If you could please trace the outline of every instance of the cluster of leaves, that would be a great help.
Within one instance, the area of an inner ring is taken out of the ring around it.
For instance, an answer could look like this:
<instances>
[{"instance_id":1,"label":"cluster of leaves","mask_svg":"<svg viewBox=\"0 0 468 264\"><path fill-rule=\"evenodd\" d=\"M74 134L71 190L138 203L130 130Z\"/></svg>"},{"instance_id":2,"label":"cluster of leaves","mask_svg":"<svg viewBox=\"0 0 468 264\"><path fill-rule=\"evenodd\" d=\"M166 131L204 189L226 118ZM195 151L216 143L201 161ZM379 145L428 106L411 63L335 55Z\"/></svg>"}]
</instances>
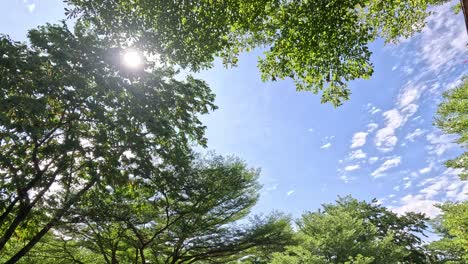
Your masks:
<instances>
[{"instance_id":1,"label":"cluster of leaves","mask_svg":"<svg viewBox=\"0 0 468 264\"><path fill-rule=\"evenodd\" d=\"M439 106L436 117L435 124L447 134L454 134L458 136L456 142L464 149L468 148L468 79L466 76L463 81L459 86L444 93L444 101ZM450 168L458 169L461 171L459 175L462 180L468 180L468 152L466 151L458 157L446 162L446 166Z\"/></svg>"},{"instance_id":2,"label":"cluster of leaves","mask_svg":"<svg viewBox=\"0 0 468 264\"><path fill-rule=\"evenodd\" d=\"M438 206L442 210L442 214L434 220L434 227L442 237L441 239L430 244L430 248L439 256L443 263L454 264L468 263L468 201L456 203L448 203Z\"/></svg>"},{"instance_id":3,"label":"cluster of leaves","mask_svg":"<svg viewBox=\"0 0 468 264\"><path fill-rule=\"evenodd\" d=\"M440 4L448 1L443 0L386 1L380 0L321 1L303 0L298 1L276 0L247 1L243 0L184 0L180 1L140 0L65 0L71 5L67 12L68 16L78 18L78 22L111 39L116 43L131 43L142 50L159 54L165 62L196 70L210 66L215 56L221 56L227 65L235 65L240 52L259 47L267 47L263 57L259 59L259 68L264 80L291 78L295 81L298 90L307 90L316 93L322 92L322 102L328 102L337 107L349 98L350 91L346 84L350 81L361 78L369 78L374 71L370 58L369 44L378 38L383 38L388 42L394 42L403 37L408 37L423 28L430 4Z\"/></svg>"},{"instance_id":4,"label":"cluster of leaves","mask_svg":"<svg viewBox=\"0 0 468 264\"><path fill-rule=\"evenodd\" d=\"M362 202L350 197L345 197L337 200L336 204L323 204L323 210L305 213L298 222L299 229L298 233L299 245L291 246L283 253L275 253L272 263L277 264L304 263L412 263L429 263L429 255L423 246L421 238L427 227L425 223L426 219L424 215L411 213L400 216L377 204L375 200L370 203Z\"/></svg>"}]
</instances>

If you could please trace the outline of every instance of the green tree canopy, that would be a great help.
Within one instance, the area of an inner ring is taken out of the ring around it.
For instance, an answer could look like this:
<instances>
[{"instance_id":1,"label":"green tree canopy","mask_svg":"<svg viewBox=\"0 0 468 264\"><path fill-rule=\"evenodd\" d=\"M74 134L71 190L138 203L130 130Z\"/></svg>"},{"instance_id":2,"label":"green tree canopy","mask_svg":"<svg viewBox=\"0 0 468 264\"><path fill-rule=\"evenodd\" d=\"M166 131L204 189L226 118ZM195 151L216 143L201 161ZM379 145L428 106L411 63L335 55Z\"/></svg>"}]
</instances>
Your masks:
<instances>
[{"instance_id":1,"label":"green tree canopy","mask_svg":"<svg viewBox=\"0 0 468 264\"><path fill-rule=\"evenodd\" d=\"M465 77L459 86L444 93L444 101L439 106L436 117L435 124L447 134L453 134L458 136L457 142L464 149L468 148L468 78ZM468 152L466 151L457 158L445 162L447 167L461 170L460 178L464 180L468 179Z\"/></svg>"},{"instance_id":2,"label":"green tree canopy","mask_svg":"<svg viewBox=\"0 0 468 264\"><path fill-rule=\"evenodd\" d=\"M362 202L350 197L345 197L337 200L336 204L325 204L320 211L305 213L298 222L299 229L298 236L300 243L296 246L290 246L286 252L274 254L272 263L276 264L307 263L397 263L428 263L426 251L422 245L421 236L426 227L425 222L426 218L420 214L409 213L401 217L374 202Z\"/></svg>"},{"instance_id":3,"label":"green tree canopy","mask_svg":"<svg viewBox=\"0 0 468 264\"><path fill-rule=\"evenodd\" d=\"M235 158L224 158L220 156L211 155L192 162L190 167L183 170L168 167L154 171L148 175L136 175L126 185L102 186L97 185L85 194L51 235L27 256L26 261L56 263L57 254L76 263L89 261L89 256L94 256L94 262L110 264L121 263L205 263L234 261L254 251L258 252L270 250L281 251L285 246L290 244L293 234L289 219L279 214L273 214L266 217L254 217L249 221L237 222L246 216L258 198L258 170L248 169L246 164Z\"/></svg>"},{"instance_id":4,"label":"green tree canopy","mask_svg":"<svg viewBox=\"0 0 468 264\"><path fill-rule=\"evenodd\" d=\"M99 34L107 37L120 45L129 45L160 55L162 62L175 64L195 70L209 66L216 55L222 57L227 65L235 65L240 52L258 47L266 48L263 57L259 58L259 69L264 80L292 78L298 90L306 90L322 94L322 102L330 102L336 107L349 98L350 90L346 87L349 81L361 78L369 78L374 71L370 58L369 44L378 38L383 38L387 42L396 42L401 38L408 37L423 28L430 4L440 4L448 1L443 0L386 1L382 0L351 0L347 1L305 0L294 1L282 0L262 0L256 1L234 0L192 0L172 1L150 0L64 0L72 6L67 10L68 16L78 18L79 23L88 26Z\"/></svg>"},{"instance_id":5,"label":"green tree canopy","mask_svg":"<svg viewBox=\"0 0 468 264\"><path fill-rule=\"evenodd\" d=\"M0 242L0 252L5 248L12 237L22 240L25 246L5 263L14 263L29 250L54 226L62 219L87 191L96 186L126 184L132 174L144 175L158 168L161 160L168 166L182 168L190 163L191 158L189 142L205 144L204 127L199 120L199 116L215 108L213 104L214 96L204 82L190 77L183 81L176 80L174 71L169 68L157 68L150 61L138 69L127 69L119 62L122 50L78 27L74 33L65 26L48 25L29 32L30 47L4 36L0 37Z\"/></svg>"},{"instance_id":6,"label":"green tree canopy","mask_svg":"<svg viewBox=\"0 0 468 264\"><path fill-rule=\"evenodd\" d=\"M468 201L457 203L446 203L439 206L443 213L435 220L434 225L435 228L442 237L441 239L430 244L430 248L435 251L435 253L439 255L441 260L445 263L459 264L468 262Z\"/></svg>"}]
</instances>

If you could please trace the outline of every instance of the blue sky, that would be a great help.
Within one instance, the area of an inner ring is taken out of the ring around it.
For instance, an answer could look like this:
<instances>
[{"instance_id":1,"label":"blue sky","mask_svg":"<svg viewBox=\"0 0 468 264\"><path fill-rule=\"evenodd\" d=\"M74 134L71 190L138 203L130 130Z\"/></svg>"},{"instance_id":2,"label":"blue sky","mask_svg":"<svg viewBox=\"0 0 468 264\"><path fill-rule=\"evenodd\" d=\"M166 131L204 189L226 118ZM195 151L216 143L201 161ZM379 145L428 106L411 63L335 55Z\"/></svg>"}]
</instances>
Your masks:
<instances>
[{"instance_id":1,"label":"blue sky","mask_svg":"<svg viewBox=\"0 0 468 264\"><path fill-rule=\"evenodd\" d=\"M243 159L252 166L262 168L261 180L263 187L260 200L253 212L268 212L278 210L298 216L304 211L317 209L321 203L332 202L337 196L350 194L359 199L377 198L385 205L400 213L411 210L423 212L435 217L437 210L433 205L439 201L468 199L468 182L459 181L454 170L445 169L442 162L462 152L453 142L454 138L443 134L432 125L434 113L444 91L455 86L467 71L467 36L462 15L453 15L449 4L434 9L435 14L428 19L428 25L424 31L397 45L384 45L380 40L371 45L375 70L374 76L369 80L361 80L350 83L352 91L351 100L336 109L329 105L319 104L320 97L307 92L296 92L293 84L290 80L262 83L256 65L261 51L241 55L238 68L224 69L217 60L214 68L196 75L208 82L217 95L218 110L202 118L206 125L209 148L221 154L233 154ZM56 22L63 18L63 5L60 0L37 1L31 0L0 1L0 33L9 34L17 40L24 40L27 29L49 22Z\"/></svg>"}]
</instances>

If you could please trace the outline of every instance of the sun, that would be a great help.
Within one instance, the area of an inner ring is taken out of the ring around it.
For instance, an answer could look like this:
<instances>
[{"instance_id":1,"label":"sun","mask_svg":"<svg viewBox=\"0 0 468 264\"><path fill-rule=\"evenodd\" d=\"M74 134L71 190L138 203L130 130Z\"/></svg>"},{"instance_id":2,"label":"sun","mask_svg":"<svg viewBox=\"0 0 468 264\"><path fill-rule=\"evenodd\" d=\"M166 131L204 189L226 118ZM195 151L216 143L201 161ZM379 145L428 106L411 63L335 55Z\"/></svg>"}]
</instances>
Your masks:
<instances>
[{"instance_id":1,"label":"sun","mask_svg":"<svg viewBox=\"0 0 468 264\"><path fill-rule=\"evenodd\" d=\"M138 51L132 50L128 50L124 53L123 58L123 62L126 66L132 68L136 68L138 67L142 64L142 60L141 56Z\"/></svg>"}]
</instances>

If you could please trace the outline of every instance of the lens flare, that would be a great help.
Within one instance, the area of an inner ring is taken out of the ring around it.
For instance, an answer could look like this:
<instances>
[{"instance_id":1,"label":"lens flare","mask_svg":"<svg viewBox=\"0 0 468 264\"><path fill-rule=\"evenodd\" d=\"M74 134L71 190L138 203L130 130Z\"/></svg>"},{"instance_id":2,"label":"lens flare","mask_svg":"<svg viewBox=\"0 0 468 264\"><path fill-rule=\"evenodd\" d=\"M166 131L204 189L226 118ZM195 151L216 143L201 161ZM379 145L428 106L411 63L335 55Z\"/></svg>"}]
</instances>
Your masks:
<instances>
[{"instance_id":1,"label":"lens flare","mask_svg":"<svg viewBox=\"0 0 468 264\"><path fill-rule=\"evenodd\" d=\"M126 66L131 68L135 68L139 67L142 63L142 59L140 54L137 51L133 50L129 50L125 52L123 56L123 62Z\"/></svg>"}]
</instances>

